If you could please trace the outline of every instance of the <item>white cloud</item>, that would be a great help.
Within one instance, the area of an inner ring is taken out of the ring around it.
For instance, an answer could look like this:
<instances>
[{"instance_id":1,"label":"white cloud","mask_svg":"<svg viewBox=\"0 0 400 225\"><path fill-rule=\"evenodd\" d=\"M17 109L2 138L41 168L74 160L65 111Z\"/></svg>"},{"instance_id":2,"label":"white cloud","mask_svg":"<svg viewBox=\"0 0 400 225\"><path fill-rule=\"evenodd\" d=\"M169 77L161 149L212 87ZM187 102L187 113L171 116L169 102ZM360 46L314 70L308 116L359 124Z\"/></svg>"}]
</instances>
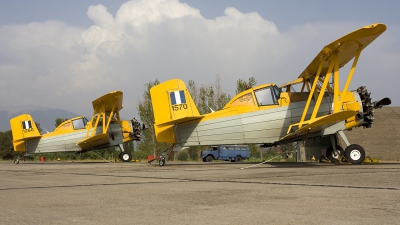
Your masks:
<instances>
[{"instance_id":1,"label":"white cloud","mask_svg":"<svg viewBox=\"0 0 400 225\"><path fill-rule=\"evenodd\" d=\"M234 8L227 8L223 15L212 20L203 18L199 10L175 0L136 0L122 4L115 17L109 13L103 5L90 6L87 13L94 25L88 28L72 27L57 21L4 26L0 28L0 95L12 97L1 100L6 104L33 104L65 109L91 116L91 101L101 95L114 90L122 90L125 95L122 116L128 118L134 116L138 99L142 96L144 84L157 78L162 81L174 78L179 78L185 81L192 80L199 84L208 84L213 81L216 73L220 73L224 90L234 91L237 79L246 79L253 75L259 83L273 82L280 84L296 78L307 66L323 46L365 24L339 23L324 23L306 24L284 33L280 32L274 23L263 18L257 12L243 13ZM375 49L381 57L390 57L391 60L377 60L374 53L370 52L366 60L375 60L376 69L390 64L390 69L400 71L396 61L399 57L399 51L386 52L388 46L399 42L399 33L391 35L391 42L386 43L380 42L378 46L385 50ZM366 63L362 63L366 70L371 66ZM379 71L388 72L389 66Z\"/></svg>"}]
</instances>

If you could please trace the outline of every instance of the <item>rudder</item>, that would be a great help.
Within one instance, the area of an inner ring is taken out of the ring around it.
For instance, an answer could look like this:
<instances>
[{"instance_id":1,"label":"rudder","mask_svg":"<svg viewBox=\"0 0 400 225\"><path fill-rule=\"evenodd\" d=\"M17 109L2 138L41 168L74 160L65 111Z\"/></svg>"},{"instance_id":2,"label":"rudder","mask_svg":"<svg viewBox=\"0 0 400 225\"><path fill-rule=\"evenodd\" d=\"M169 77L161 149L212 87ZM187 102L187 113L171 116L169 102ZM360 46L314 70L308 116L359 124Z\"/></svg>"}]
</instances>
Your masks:
<instances>
[{"instance_id":1,"label":"rudder","mask_svg":"<svg viewBox=\"0 0 400 225\"><path fill-rule=\"evenodd\" d=\"M32 115L27 114L23 114L18 116L11 119L10 122L11 129L13 138L13 143L14 151L24 152L26 151L25 144L25 140L35 138L41 137L40 133L34 121L31 116Z\"/></svg>"},{"instance_id":2,"label":"rudder","mask_svg":"<svg viewBox=\"0 0 400 225\"><path fill-rule=\"evenodd\" d=\"M200 115L196 106L184 82L178 79L173 79L162 83L151 88L150 92L155 122L155 130L157 141L164 142L174 143L173 123L174 124L204 117Z\"/></svg>"}]
</instances>

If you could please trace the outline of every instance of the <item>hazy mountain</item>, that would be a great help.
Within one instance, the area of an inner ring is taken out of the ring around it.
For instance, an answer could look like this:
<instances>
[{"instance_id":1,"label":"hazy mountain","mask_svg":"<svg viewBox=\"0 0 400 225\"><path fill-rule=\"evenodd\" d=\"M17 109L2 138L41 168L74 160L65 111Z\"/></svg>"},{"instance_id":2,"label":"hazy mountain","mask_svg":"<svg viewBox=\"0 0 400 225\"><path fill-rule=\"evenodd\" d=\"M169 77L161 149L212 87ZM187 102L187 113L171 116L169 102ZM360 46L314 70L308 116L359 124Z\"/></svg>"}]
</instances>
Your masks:
<instances>
[{"instance_id":1,"label":"hazy mountain","mask_svg":"<svg viewBox=\"0 0 400 225\"><path fill-rule=\"evenodd\" d=\"M6 131L11 129L9 124L10 119L21 114L30 114L36 123L40 123L40 127L45 129L50 132L55 129L55 119L60 118L64 119L68 118L72 118L78 116L77 114L61 109L50 108L39 106L25 105L27 106L9 106L0 108L0 131Z\"/></svg>"}]
</instances>

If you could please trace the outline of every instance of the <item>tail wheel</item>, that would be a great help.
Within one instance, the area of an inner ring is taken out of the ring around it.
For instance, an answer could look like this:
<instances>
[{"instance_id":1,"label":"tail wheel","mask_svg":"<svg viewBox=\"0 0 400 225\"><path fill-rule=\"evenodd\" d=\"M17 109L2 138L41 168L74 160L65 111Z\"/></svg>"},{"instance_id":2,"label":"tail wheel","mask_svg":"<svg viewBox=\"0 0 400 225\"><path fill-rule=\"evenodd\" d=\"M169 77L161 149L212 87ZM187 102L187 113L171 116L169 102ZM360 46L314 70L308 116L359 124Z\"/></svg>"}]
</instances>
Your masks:
<instances>
[{"instance_id":1,"label":"tail wheel","mask_svg":"<svg viewBox=\"0 0 400 225\"><path fill-rule=\"evenodd\" d=\"M130 162L132 159L132 155L128 152L121 152L119 156L119 159L120 157L121 161L126 162Z\"/></svg>"},{"instance_id":2,"label":"tail wheel","mask_svg":"<svg viewBox=\"0 0 400 225\"><path fill-rule=\"evenodd\" d=\"M343 148L337 145L336 146L336 153L334 150L332 146L330 146L326 151L326 155L325 153L326 157L332 162L335 163L337 163L341 155L342 156L343 156L345 151L344 152Z\"/></svg>"},{"instance_id":3,"label":"tail wheel","mask_svg":"<svg viewBox=\"0 0 400 225\"><path fill-rule=\"evenodd\" d=\"M165 166L165 158L161 158L159 161L159 166L162 167L160 166Z\"/></svg>"},{"instance_id":4,"label":"tail wheel","mask_svg":"<svg viewBox=\"0 0 400 225\"><path fill-rule=\"evenodd\" d=\"M348 161L352 164L361 164L365 159L365 151L361 146L356 144L351 144L353 145L349 145L345 150L345 156Z\"/></svg>"}]
</instances>

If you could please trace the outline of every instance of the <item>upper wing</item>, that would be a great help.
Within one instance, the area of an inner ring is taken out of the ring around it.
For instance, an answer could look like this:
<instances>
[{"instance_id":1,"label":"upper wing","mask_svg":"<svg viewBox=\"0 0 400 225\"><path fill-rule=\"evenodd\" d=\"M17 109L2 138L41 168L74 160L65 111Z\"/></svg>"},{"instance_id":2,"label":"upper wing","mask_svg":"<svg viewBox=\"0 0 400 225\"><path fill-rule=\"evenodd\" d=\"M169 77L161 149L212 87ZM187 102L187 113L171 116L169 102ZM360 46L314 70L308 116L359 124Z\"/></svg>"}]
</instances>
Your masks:
<instances>
[{"instance_id":1,"label":"upper wing","mask_svg":"<svg viewBox=\"0 0 400 225\"><path fill-rule=\"evenodd\" d=\"M96 109L100 108L104 106L104 111L106 112L110 112L114 111L115 112L119 112L123 107L122 103L123 97L123 92L119 91L115 91L111 92L98 98L92 102L93 108L96 113Z\"/></svg>"},{"instance_id":2,"label":"upper wing","mask_svg":"<svg viewBox=\"0 0 400 225\"><path fill-rule=\"evenodd\" d=\"M320 63L324 60L320 74L326 74L328 70L330 64L333 59L332 54L339 52L339 68L341 68L354 58L359 50L362 50L366 47L386 30L386 25L381 23L377 23L363 27L348 34L325 46L314 59L300 75L298 79L281 85L281 87L285 87L289 85L300 83L312 76L314 76L317 74Z\"/></svg>"},{"instance_id":3,"label":"upper wing","mask_svg":"<svg viewBox=\"0 0 400 225\"><path fill-rule=\"evenodd\" d=\"M373 24L363 27L348 34L325 46L309 65L300 75L299 78L306 78L313 75L317 73L320 62L325 58L326 58L321 71L321 74L326 74L331 60L333 60L331 56L333 52L339 51L340 58L339 59L339 68L343 67L347 63L356 56L357 51L359 50L359 46L361 46L361 50L366 47L387 29L385 24L377 23L378 24Z\"/></svg>"},{"instance_id":4,"label":"upper wing","mask_svg":"<svg viewBox=\"0 0 400 225\"><path fill-rule=\"evenodd\" d=\"M92 103L94 111L91 119L86 128L87 129L87 133L85 138L76 142L82 149L86 149L93 148L104 145L110 143L109 136L107 132L111 121L120 122L119 112L123 107L122 103L123 95L122 91L113 91L96 99ZM102 127L102 133L96 133L96 129L100 126Z\"/></svg>"}]
</instances>

